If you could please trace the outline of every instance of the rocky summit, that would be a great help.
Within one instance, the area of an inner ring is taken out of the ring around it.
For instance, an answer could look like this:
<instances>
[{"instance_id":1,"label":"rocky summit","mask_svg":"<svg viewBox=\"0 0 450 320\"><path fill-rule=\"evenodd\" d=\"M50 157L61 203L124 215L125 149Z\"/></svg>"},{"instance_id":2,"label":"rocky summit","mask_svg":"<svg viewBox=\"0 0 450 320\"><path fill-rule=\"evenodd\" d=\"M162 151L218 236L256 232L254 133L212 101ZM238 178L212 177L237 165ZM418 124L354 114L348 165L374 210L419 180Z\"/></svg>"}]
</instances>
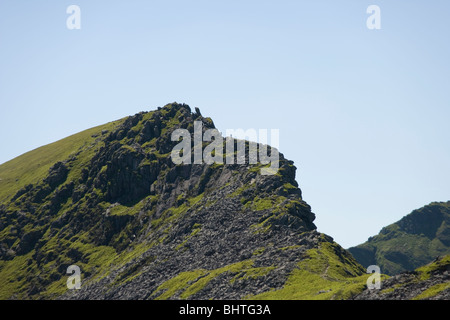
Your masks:
<instances>
[{"instance_id":1,"label":"rocky summit","mask_svg":"<svg viewBox=\"0 0 450 320\"><path fill-rule=\"evenodd\" d=\"M368 275L362 266L330 237L317 231L314 222L315 216L303 198L295 178L296 167L280 153L274 174L261 174L270 165L259 161L253 162L248 155L251 143L245 141L246 161L229 164L183 163L175 164L171 155L179 140L172 138L175 129L185 129L195 139L195 122L200 123L203 132L215 128L213 120L184 104L172 103L151 112L143 112L87 130L24 154L0 166L0 299L353 299L365 292ZM238 156L223 144L223 157ZM184 153L195 156L194 144L190 153ZM274 154L275 150L268 148L268 154ZM233 139L233 145L238 145L239 140Z\"/></svg>"}]
</instances>

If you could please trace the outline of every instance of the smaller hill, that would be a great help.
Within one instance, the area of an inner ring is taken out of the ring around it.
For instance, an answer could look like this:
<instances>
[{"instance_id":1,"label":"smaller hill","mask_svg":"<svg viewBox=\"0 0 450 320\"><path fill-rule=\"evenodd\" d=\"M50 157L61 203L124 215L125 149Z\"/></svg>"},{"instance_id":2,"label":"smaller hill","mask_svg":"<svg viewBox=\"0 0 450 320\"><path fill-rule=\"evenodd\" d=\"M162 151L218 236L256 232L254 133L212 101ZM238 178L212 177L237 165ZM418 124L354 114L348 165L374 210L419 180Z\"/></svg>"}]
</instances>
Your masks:
<instances>
[{"instance_id":1,"label":"smaller hill","mask_svg":"<svg viewBox=\"0 0 450 320\"><path fill-rule=\"evenodd\" d=\"M438 256L442 256L450 253L450 201L448 202L434 202L419 209L415 210L397 222L383 228L378 235L369 238L367 242L348 249L358 262L365 267L372 265L378 265L381 269L382 274L395 275L405 271L411 271L432 261Z\"/></svg>"}]
</instances>

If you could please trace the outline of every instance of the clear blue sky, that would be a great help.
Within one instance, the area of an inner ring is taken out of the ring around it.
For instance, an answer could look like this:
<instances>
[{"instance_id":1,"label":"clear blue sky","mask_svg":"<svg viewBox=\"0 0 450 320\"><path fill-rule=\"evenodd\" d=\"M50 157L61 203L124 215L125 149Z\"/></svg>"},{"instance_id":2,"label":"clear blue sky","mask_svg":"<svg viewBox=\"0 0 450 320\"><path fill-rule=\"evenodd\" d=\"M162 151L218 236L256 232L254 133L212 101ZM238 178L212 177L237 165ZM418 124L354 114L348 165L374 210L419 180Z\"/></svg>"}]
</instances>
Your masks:
<instances>
[{"instance_id":1,"label":"clear blue sky","mask_svg":"<svg viewBox=\"0 0 450 320\"><path fill-rule=\"evenodd\" d=\"M430 202L450 200L450 1L384 1L378 0L316 1L234 1L167 1L1 0L0 5L0 164L32 149L85 129L175 101L201 108L203 116L211 116L219 129L280 129L280 151L297 165L297 178L304 197L316 214L318 230L334 237L344 247L356 245L413 210ZM370 30L366 27L367 7L376 3L381 9L381 30ZM68 30L66 7L76 3L81 9L81 30Z\"/></svg>"}]
</instances>

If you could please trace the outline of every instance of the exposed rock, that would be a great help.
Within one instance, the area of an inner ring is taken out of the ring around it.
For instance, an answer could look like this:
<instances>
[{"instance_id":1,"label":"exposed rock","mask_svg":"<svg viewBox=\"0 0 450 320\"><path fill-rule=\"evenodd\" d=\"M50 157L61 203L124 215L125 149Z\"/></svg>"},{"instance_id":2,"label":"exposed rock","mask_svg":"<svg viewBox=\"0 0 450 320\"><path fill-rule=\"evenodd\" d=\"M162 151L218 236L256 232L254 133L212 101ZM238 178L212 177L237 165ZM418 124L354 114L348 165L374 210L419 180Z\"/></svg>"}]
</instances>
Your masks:
<instances>
[{"instance_id":1,"label":"exposed rock","mask_svg":"<svg viewBox=\"0 0 450 320\"><path fill-rule=\"evenodd\" d=\"M49 175L44 179L44 183L46 183L51 187L49 188L53 189L65 181L66 177L67 177L68 169L65 165L65 164L61 162L57 162L51 167L49 171Z\"/></svg>"}]
</instances>

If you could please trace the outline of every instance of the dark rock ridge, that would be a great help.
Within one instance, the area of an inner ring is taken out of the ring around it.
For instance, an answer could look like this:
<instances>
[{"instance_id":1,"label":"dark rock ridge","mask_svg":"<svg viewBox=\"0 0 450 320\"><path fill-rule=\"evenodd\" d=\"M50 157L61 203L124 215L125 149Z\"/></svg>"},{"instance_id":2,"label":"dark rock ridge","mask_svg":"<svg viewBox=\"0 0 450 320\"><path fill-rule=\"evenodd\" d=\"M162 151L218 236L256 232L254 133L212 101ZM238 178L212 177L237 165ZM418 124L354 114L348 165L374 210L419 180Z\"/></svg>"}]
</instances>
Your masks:
<instances>
[{"instance_id":1,"label":"dark rock ridge","mask_svg":"<svg viewBox=\"0 0 450 320\"><path fill-rule=\"evenodd\" d=\"M414 211L397 222L390 225L382 229L379 234L371 238L366 242L360 245L348 249L358 262L366 267L370 265L379 265L383 274L394 275L404 271L411 271L434 260L437 256L450 254L450 202L435 202Z\"/></svg>"}]
</instances>

